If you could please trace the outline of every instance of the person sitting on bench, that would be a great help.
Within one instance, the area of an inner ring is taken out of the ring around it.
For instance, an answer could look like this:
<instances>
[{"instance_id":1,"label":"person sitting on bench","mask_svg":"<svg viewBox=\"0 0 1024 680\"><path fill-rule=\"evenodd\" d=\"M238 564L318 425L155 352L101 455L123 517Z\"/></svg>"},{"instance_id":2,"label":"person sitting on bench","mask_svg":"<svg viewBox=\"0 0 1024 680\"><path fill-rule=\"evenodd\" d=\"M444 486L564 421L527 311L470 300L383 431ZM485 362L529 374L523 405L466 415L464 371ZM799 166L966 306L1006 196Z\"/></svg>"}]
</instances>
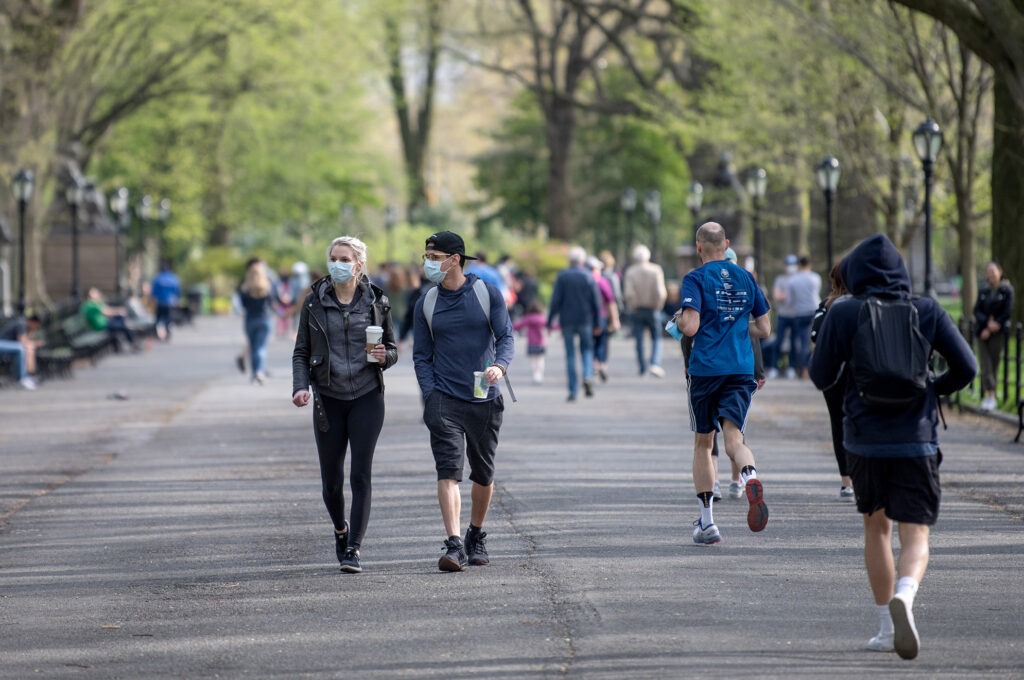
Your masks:
<instances>
[{"instance_id":1,"label":"person sitting on bench","mask_svg":"<svg viewBox=\"0 0 1024 680\"><path fill-rule=\"evenodd\" d=\"M112 307L107 305L101 292L93 286L88 292L86 301L81 304L81 313L90 329L96 331L106 330L113 340L115 353L121 351L119 336L123 338L135 352L139 350L131 331L126 324L126 309L122 307Z\"/></svg>"}]
</instances>

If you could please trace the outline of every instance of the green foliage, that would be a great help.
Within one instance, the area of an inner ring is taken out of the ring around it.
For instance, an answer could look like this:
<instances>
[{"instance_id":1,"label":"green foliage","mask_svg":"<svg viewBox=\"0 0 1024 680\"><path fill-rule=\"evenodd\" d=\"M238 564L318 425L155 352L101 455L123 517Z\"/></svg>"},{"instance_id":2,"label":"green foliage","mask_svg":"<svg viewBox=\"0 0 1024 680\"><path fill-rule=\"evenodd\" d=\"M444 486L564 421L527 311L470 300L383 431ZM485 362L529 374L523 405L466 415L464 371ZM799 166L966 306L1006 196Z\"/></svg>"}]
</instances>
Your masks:
<instances>
[{"instance_id":1,"label":"green foliage","mask_svg":"<svg viewBox=\"0 0 1024 680\"><path fill-rule=\"evenodd\" d=\"M627 237L619 201L624 188L632 186L638 191L640 203L637 210L635 240L650 243L643 215L642 199L647 189L658 189L661 194L662 216L662 253L675 247L689 228L689 216L684 205L689 178L682 141L658 124L633 118L581 114L572 167L575 191L573 211L579 225L576 240L593 250L608 248L618 253L625 252ZM524 95L516 99L508 116L502 120L492 138L494 145L489 151L474 158L476 187L493 201L494 206L483 222L483 227L492 222L528 234L536 234L545 213L546 169L543 122L532 99Z\"/></svg>"},{"instance_id":2,"label":"green foliage","mask_svg":"<svg viewBox=\"0 0 1024 680\"><path fill-rule=\"evenodd\" d=\"M200 254L208 241L232 242L241 249L265 248L285 259L298 258L335 228L342 205L371 206L377 202L373 189L386 174L385 165L369 149L361 134L371 123L369 111L361 105L361 59L337 49L338 39L350 24L343 8L305 0L287 5L253 0L223 6L224 22L237 24L241 15L250 11L258 16L246 30L226 36L216 53L189 73L200 82L185 92L148 105L113 129L97 150L93 169L105 186L127 185L136 201L142 193L172 198L174 211L163 238L168 253L179 262Z\"/></svg>"}]
</instances>

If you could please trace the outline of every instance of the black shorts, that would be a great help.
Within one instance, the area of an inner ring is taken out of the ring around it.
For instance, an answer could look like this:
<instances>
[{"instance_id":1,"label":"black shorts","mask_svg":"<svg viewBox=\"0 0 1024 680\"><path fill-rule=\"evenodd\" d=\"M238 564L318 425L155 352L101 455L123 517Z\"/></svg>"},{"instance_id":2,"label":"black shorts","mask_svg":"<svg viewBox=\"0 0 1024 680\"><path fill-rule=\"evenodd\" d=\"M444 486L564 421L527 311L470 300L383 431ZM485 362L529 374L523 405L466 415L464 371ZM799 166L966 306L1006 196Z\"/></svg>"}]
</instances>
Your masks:
<instances>
[{"instance_id":1,"label":"black shorts","mask_svg":"<svg viewBox=\"0 0 1024 680\"><path fill-rule=\"evenodd\" d=\"M470 480L484 486L491 485L494 475L494 464L499 432L503 418L503 401L500 395L493 400L478 402L465 402L434 389L424 404L424 421L430 433L431 447L435 461L438 480L451 479L462 482L465 460L468 456L470 468Z\"/></svg>"},{"instance_id":2,"label":"black shorts","mask_svg":"<svg viewBox=\"0 0 1024 680\"><path fill-rule=\"evenodd\" d=\"M890 520L932 526L937 520L941 496L939 469L942 458L941 451L932 456L898 458L886 457L865 457L847 452L848 472L853 480L858 512L865 514L870 514L882 509Z\"/></svg>"}]
</instances>

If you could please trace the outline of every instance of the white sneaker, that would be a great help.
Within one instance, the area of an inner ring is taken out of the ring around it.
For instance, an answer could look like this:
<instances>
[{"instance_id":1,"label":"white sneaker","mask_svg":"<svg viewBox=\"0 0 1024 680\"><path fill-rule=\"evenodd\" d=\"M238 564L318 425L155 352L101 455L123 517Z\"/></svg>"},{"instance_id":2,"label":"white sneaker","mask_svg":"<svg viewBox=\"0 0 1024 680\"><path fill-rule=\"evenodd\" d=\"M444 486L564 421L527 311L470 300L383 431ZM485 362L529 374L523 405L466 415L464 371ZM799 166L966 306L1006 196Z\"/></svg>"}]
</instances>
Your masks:
<instances>
[{"instance_id":1,"label":"white sneaker","mask_svg":"<svg viewBox=\"0 0 1024 680\"><path fill-rule=\"evenodd\" d=\"M904 659L914 659L919 654L920 640L916 628L911 606L900 594L896 594L888 604L894 627L893 646L898 655Z\"/></svg>"},{"instance_id":2,"label":"white sneaker","mask_svg":"<svg viewBox=\"0 0 1024 680\"><path fill-rule=\"evenodd\" d=\"M767 372L766 377L771 380L778 378L779 373L776 368L770 368Z\"/></svg>"},{"instance_id":3,"label":"white sneaker","mask_svg":"<svg viewBox=\"0 0 1024 680\"><path fill-rule=\"evenodd\" d=\"M720 485L719 481L716 480L714 484L713 491L713 499L717 501L722 499L722 494Z\"/></svg>"},{"instance_id":4,"label":"white sneaker","mask_svg":"<svg viewBox=\"0 0 1024 680\"><path fill-rule=\"evenodd\" d=\"M27 390L34 390L37 388L37 384L35 380L30 376L24 376L19 382L22 387Z\"/></svg>"},{"instance_id":5,"label":"white sneaker","mask_svg":"<svg viewBox=\"0 0 1024 680\"><path fill-rule=\"evenodd\" d=\"M786 369L786 380L796 380L796 372L794 368L790 367Z\"/></svg>"},{"instance_id":6,"label":"white sneaker","mask_svg":"<svg viewBox=\"0 0 1024 680\"><path fill-rule=\"evenodd\" d=\"M741 499L744 494L745 485L740 482L731 482L729 487L728 494L729 498L735 500Z\"/></svg>"},{"instance_id":7,"label":"white sneaker","mask_svg":"<svg viewBox=\"0 0 1024 680\"><path fill-rule=\"evenodd\" d=\"M694 523L693 540L696 545L710 545L718 543L722 541L720 533L716 525L713 523L706 527L702 526L699 517Z\"/></svg>"},{"instance_id":8,"label":"white sneaker","mask_svg":"<svg viewBox=\"0 0 1024 680\"><path fill-rule=\"evenodd\" d=\"M839 493L839 500L843 502L853 502L855 499L855 494L853 488L851 487L842 486Z\"/></svg>"},{"instance_id":9,"label":"white sneaker","mask_svg":"<svg viewBox=\"0 0 1024 680\"><path fill-rule=\"evenodd\" d=\"M664 377L665 373L664 369L660 366L656 365L651 365L649 369L649 373L656 378L660 378Z\"/></svg>"},{"instance_id":10,"label":"white sneaker","mask_svg":"<svg viewBox=\"0 0 1024 680\"><path fill-rule=\"evenodd\" d=\"M881 652L894 652L894 634L890 632L885 634L881 633L878 634L869 640L866 646L866 650Z\"/></svg>"},{"instance_id":11,"label":"white sneaker","mask_svg":"<svg viewBox=\"0 0 1024 680\"><path fill-rule=\"evenodd\" d=\"M992 411L996 408L997 403L995 397L986 397L982 400L980 409L987 412Z\"/></svg>"}]
</instances>

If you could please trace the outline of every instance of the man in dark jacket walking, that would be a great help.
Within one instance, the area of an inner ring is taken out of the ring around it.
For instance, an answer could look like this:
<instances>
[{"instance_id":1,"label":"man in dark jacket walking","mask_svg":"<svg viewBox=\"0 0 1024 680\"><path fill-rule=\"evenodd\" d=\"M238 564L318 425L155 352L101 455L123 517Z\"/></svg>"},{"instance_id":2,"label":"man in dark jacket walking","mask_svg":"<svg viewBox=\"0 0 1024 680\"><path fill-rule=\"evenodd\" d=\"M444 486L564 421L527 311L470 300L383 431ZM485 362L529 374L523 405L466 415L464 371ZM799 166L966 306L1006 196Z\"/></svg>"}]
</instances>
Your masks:
<instances>
[{"instance_id":1,"label":"man in dark jacket walking","mask_svg":"<svg viewBox=\"0 0 1024 680\"><path fill-rule=\"evenodd\" d=\"M860 397L855 380L848 380L844 401L844 441L858 509L863 517L865 536L865 563L880 622L880 632L868 642L868 648L877 651L895 651L904 659L916 658L920 643L912 611L913 601L929 560L929 529L937 519L941 494L938 470L941 459L937 436L937 397L961 389L976 375L976 365L972 351L946 312L932 298L912 298L923 337L945 360L950 369L931 380L926 394L916 406L902 409L871 407ZM852 360L861 304L868 296L897 301L911 299L910 277L897 249L888 238L880 234L864 239L840 265L843 279L853 296L835 301L824 319L809 368L814 385L823 390L837 382ZM893 522L899 522L899 558L895 565L891 544Z\"/></svg>"},{"instance_id":2,"label":"man in dark jacket walking","mask_svg":"<svg viewBox=\"0 0 1024 680\"><path fill-rule=\"evenodd\" d=\"M461 571L468 565L481 566L489 564L483 527L493 493L496 450L505 407L496 382L505 375L514 355L514 334L505 301L497 287L486 283L486 298L476 292L481 279L463 269L468 259L463 239L451 231L440 231L430 236L425 243L424 272L427 279L439 285L421 296L415 307L413 360L417 379L424 401L424 422L429 430L437 477L437 493L447 539L438 566L441 571ZM464 540L460 535L461 497L459 487L467 457L472 481L470 524ZM477 385L477 374L482 374L487 384ZM489 308L486 313L483 307L485 298Z\"/></svg>"},{"instance_id":3,"label":"man in dark jacket walking","mask_svg":"<svg viewBox=\"0 0 1024 680\"><path fill-rule=\"evenodd\" d=\"M601 333L600 322L600 301L598 287L589 270L584 267L586 252L582 247L574 246L568 252L569 266L557 274L549 307L548 328L551 329L557 317L564 340L568 385L568 402L575 401L578 393L578 377L576 363L576 339L578 336L582 366L584 391L587 397L593 396L594 350L594 338Z\"/></svg>"}]
</instances>

